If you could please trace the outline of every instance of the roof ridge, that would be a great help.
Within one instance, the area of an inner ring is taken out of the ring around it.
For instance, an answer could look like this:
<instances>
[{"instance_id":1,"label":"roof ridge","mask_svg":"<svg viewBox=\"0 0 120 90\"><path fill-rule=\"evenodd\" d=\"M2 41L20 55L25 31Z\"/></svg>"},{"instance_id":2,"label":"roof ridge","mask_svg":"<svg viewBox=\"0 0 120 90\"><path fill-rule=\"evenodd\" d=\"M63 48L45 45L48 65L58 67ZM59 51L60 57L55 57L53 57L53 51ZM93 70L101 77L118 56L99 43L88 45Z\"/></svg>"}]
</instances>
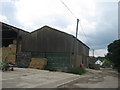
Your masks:
<instances>
[{"instance_id":1,"label":"roof ridge","mask_svg":"<svg viewBox=\"0 0 120 90\"><path fill-rule=\"evenodd\" d=\"M3 25L10 28L14 30L20 30L25 32L30 33L30 32L24 30L11 25L5 23L0 21L0 25Z\"/></svg>"},{"instance_id":2,"label":"roof ridge","mask_svg":"<svg viewBox=\"0 0 120 90\"><path fill-rule=\"evenodd\" d=\"M45 25L40 28L36 30L31 32L32 33L37 32L37 31L42 29L43 28L47 27L51 29L52 30L54 30L58 32L63 33L67 35L74 37L72 38L76 38L76 37L71 34L69 34L63 31L61 31L57 29L51 27L47 25ZM77 38L77 40L83 44L84 45L88 47L89 48L88 46Z\"/></svg>"}]
</instances>

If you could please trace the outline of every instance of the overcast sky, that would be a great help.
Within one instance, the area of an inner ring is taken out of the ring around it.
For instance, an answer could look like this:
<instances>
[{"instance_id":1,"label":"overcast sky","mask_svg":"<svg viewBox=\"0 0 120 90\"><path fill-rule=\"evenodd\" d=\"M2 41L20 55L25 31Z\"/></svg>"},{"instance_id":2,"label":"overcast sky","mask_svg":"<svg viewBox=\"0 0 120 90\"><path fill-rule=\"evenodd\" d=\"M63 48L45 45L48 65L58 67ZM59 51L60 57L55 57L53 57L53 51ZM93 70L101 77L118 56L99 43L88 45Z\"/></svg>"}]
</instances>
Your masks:
<instances>
[{"instance_id":1,"label":"overcast sky","mask_svg":"<svg viewBox=\"0 0 120 90\"><path fill-rule=\"evenodd\" d=\"M75 17L79 18L80 19L79 26L78 38L92 49L96 50L95 51L95 56L104 56L107 52L107 45L112 42L118 38L118 0L4 0L0 0L0 21L14 26L30 32L42 27L42 26L47 25L51 27L55 28L62 31L66 32L75 36L76 24L77 21ZM61 2L62 1L69 7L69 8L75 16L72 15L69 11ZM90 55L92 55L91 49L90 51ZM81 29L81 26L82 26L83 29Z\"/></svg>"}]
</instances>

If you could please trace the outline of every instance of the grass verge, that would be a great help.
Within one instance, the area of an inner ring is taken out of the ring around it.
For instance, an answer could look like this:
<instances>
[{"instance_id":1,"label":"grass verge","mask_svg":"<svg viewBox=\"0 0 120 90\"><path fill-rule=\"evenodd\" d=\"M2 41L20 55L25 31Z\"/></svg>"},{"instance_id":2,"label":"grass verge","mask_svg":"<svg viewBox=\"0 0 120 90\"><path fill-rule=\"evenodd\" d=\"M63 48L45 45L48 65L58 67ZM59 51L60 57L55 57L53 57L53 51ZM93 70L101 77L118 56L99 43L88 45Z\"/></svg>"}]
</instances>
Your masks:
<instances>
[{"instance_id":1,"label":"grass verge","mask_svg":"<svg viewBox=\"0 0 120 90\"><path fill-rule=\"evenodd\" d=\"M86 73L87 71L86 72L85 68L81 67L76 67L71 69L70 69L67 71L65 72L69 73L81 75Z\"/></svg>"}]
</instances>

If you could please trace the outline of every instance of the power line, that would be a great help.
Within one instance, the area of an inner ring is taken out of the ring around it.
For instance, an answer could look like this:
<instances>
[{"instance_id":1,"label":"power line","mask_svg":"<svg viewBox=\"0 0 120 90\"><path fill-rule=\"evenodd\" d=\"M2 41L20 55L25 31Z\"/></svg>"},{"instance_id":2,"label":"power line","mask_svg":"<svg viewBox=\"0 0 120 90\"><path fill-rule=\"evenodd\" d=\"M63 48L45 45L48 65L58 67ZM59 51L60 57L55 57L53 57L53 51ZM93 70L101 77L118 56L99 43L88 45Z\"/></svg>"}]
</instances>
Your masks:
<instances>
[{"instance_id":1,"label":"power line","mask_svg":"<svg viewBox=\"0 0 120 90\"><path fill-rule=\"evenodd\" d=\"M93 58L94 56L94 50L91 44L88 39L86 34L85 33L81 23L80 21L81 32L82 31L88 43L93 54Z\"/></svg>"},{"instance_id":2,"label":"power line","mask_svg":"<svg viewBox=\"0 0 120 90\"><path fill-rule=\"evenodd\" d=\"M78 19L75 15L68 7L62 0L60 0L61 2L69 11L76 19Z\"/></svg>"},{"instance_id":3,"label":"power line","mask_svg":"<svg viewBox=\"0 0 120 90\"><path fill-rule=\"evenodd\" d=\"M80 24L81 30L82 30L85 37L88 42L88 44L90 45L91 49L92 47L88 39L86 34L85 33L81 23L81 22L80 20Z\"/></svg>"},{"instance_id":4,"label":"power line","mask_svg":"<svg viewBox=\"0 0 120 90\"><path fill-rule=\"evenodd\" d=\"M69 11L77 20L81 20L80 19L76 17L76 16L68 7L62 0L60 0L61 2ZM81 23L80 21L81 30L82 30L84 35L86 38L86 39L88 42L91 48L92 48L92 47L88 39L86 34L85 33L83 28L81 24ZM76 33L77 33L77 32L76 31ZM77 35L76 34L76 36L77 36Z\"/></svg>"}]
</instances>

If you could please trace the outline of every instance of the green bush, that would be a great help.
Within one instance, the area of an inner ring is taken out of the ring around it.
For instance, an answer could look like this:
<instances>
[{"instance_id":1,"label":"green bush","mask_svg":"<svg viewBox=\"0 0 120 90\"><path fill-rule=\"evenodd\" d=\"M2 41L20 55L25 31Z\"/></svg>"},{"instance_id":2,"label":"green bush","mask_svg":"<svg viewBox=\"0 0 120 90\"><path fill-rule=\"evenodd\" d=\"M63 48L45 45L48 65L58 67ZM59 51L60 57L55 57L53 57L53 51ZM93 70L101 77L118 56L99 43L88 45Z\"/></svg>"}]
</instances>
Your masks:
<instances>
[{"instance_id":1,"label":"green bush","mask_svg":"<svg viewBox=\"0 0 120 90\"><path fill-rule=\"evenodd\" d=\"M104 59L104 62L102 66L100 67L107 68L112 68L110 67L115 65L109 60L105 59Z\"/></svg>"},{"instance_id":2,"label":"green bush","mask_svg":"<svg viewBox=\"0 0 120 90\"><path fill-rule=\"evenodd\" d=\"M50 66L45 66L47 67L43 68L43 70L55 71L57 71L57 69Z\"/></svg>"},{"instance_id":3,"label":"green bush","mask_svg":"<svg viewBox=\"0 0 120 90\"><path fill-rule=\"evenodd\" d=\"M1 68L2 68L8 65L9 64L5 61L2 61L1 59L0 64Z\"/></svg>"},{"instance_id":4,"label":"green bush","mask_svg":"<svg viewBox=\"0 0 120 90\"><path fill-rule=\"evenodd\" d=\"M5 61L2 61L1 59L0 64L0 69L4 71L5 70L7 70L9 63Z\"/></svg>"},{"instance_id":5,"label":"green bush","mask_svg":"<svg viewBox=\"0 0 120 90\"><path fill-rule=\"evenodd\" d=\"M76 67L71 69L70 69L66 72L69 73L77 74L81 75L85 73L86 73L86 72L85 68L80 67Z\"/></svg>"}]
</instances>

